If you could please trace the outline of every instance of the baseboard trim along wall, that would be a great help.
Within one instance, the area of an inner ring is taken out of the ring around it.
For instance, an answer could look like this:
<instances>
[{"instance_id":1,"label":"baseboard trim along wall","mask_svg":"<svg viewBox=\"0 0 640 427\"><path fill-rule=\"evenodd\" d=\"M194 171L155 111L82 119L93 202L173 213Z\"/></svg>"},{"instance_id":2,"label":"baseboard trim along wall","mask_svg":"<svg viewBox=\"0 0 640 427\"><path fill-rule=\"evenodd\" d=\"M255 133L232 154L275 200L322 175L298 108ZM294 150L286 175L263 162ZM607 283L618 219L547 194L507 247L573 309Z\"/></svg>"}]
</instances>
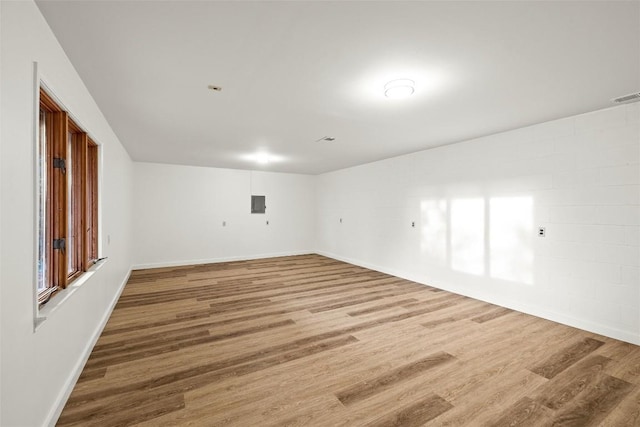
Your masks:
<instances>
[{"instance_id":1,"label":"baseboard trim along wall","mask_svg":"<svg viewBox=\"0 0 640 427\"><path fill-rule=\"evenodd\" d=\"M251 260L258 259L289 256L306 255L317 253L314 251L306 250L304 251L296 251L260 254L245 256L237 256L203 259L175 261L152 263L135 264L132 268L134 270L174 267L194 265L227 262Z\"/></svg>"},{"instance_id":2,"label":"baseboard trim along wall","mask_svg":"<svg viewBox=\"0 0 640 427\"><path fill-rule=\"evenodd\" d=\"M62 412L66 403L74 388L93 349L95 345L106 325L130 277L132 269L131 268L125 276L102 318L91 339L87 342L84 350L73 369L70 373L68 379L60 392L56 401L46 419L46 426L54 427Z\"/></svg>"},{"instance_id":3,"label":"baseboard trim along wall","mask_svg":"<svg viewBox=\"0 0 640 427\"><path fill-rule=\"evenodd\" d=\"M401 271L390 269L358 260L323 251L316 251L317 254L359 266L419 283L493 304L527 314L576 328L605 336L638 345L640 345L640 337L631 332L610 327L583 319L565 315L565 314L543 309L539 307L527 305L513 301L485 295L481 293L463 293L458 289L454 289L450 284L444 283L435 283L424 278L405 273Z\"/></svg>"}]
</instances>

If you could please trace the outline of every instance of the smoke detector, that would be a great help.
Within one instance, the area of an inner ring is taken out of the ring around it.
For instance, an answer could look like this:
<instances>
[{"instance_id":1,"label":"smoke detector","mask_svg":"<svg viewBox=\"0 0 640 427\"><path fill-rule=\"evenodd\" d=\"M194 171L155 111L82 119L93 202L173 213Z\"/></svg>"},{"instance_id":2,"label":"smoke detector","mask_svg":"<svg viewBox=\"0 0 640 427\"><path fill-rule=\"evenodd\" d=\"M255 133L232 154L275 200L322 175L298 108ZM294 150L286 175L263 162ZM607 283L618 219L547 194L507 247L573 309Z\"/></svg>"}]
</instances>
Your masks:
<instances>
[{"instance_id":1,"label":"smoke detector","mask_svg":"<svg viewBox=\"0 0 640 427\"><path fill-rule=\"evenodd\" d=\"M635 102L636 102L640 101L640 92L635 92L637 93L633 93L615 98L611 100L613 103L620 104Z\"/></svg>"}]
</instances>

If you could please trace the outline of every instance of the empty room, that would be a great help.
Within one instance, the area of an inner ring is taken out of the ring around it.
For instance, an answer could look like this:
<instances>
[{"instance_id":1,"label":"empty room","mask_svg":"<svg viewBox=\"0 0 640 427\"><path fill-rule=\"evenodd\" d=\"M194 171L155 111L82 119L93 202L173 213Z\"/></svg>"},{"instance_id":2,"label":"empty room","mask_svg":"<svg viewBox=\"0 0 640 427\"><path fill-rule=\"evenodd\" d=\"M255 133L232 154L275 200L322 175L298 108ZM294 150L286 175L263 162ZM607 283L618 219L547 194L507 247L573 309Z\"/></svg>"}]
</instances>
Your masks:
<instances>
[{"instance_id":1,"label":"empty room","mask_svg":"<svg viewBox=\"0 0 640 427\"><path fill-rule=\"evenodd\" d=\"M640 426L640 1L114 1L0 0L0 427L75 426Z\"/></svg>"}]
</instances>

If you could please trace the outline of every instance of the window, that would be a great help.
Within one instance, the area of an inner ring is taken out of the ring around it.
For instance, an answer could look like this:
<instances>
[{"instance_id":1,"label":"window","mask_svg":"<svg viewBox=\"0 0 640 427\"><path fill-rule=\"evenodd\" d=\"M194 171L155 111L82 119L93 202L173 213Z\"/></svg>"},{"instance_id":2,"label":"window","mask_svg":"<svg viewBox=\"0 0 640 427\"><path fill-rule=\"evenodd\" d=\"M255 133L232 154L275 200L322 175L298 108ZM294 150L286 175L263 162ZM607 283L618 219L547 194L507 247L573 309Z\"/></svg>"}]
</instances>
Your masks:
<instances>
[{"instance_id":1,"label":"window","mask_svg":"<svg viewBox=\"0 0 640 427\"><path fill-rule=\"evenodd\" d=\"M38 303L45 303L56 291L63 289L95 263L98 257L98 212L97 208L98 176L98 147L88 136L42 88L40 94L39 134L38 149L38 180L39 201L38 224Z\"/></svg>"}]
</instances>

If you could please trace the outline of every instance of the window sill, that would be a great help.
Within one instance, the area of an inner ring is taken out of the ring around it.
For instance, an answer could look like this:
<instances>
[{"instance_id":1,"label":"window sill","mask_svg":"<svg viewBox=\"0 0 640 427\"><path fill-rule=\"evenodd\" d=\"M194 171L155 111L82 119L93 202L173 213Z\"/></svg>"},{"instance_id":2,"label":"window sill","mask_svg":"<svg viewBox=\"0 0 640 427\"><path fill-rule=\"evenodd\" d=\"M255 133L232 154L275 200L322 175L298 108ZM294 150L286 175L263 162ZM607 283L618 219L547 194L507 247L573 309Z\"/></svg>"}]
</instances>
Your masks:
<instances>
[{"instance_id":1,"label":"window sill","mask_svg":"<svg viewBox=\"0 0 640 427\"><path fill-rule=\"evenodd\" d=\"M105 258L105 259L99 261L82 274L69 285L66 289L59 291L41 308L36 308L36 311L34 319L34 332L36 332L54 312L58 310L70 297L100 269L109 260Z\"/></svg>"}]
</instances>

